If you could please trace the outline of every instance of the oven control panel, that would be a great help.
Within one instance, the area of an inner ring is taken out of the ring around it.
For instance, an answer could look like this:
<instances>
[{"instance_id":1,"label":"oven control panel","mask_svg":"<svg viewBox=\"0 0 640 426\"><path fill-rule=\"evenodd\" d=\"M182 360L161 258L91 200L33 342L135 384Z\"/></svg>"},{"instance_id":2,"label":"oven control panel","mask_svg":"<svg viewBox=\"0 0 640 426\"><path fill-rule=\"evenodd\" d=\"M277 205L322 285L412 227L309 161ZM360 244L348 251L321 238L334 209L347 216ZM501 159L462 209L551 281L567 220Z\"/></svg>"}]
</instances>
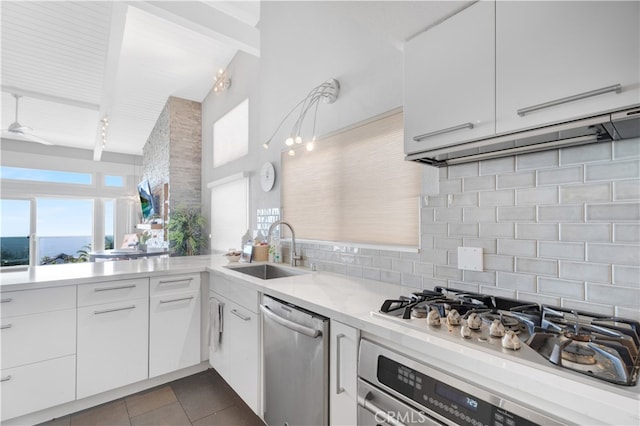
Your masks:
<instances>
[{"instance_id":1,"label":"oven control panel","mask_svg":"<svg viewBox=\"0 0 640 426\"><path fill-rule=\"evenodd\" d=\"M537 424L469 394L461 391L449 385L410 368L384 356L379 355L377 377L379 382L396 391L431 411L460 425L483 426L529 426Z\"/></svg>"}]
</instances>

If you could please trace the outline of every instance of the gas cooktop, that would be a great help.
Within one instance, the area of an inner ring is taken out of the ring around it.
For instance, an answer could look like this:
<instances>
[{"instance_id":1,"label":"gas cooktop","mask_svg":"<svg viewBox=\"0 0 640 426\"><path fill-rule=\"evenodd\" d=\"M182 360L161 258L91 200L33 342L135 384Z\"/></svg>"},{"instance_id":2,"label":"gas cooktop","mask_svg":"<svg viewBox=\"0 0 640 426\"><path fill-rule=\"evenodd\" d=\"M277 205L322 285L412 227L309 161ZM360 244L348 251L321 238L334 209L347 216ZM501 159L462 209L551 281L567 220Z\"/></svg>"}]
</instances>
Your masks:
<instances>
[{"instance_id":1,"label":"gas cooktop","mask_svg":"<svg viewBox=\"0 0 640 426\"><path fill-rule=\"evenodd\" d=\"M549 364L602 381L621 386L637 386L640 367L640 323L626 319L605 316L500 297L441 287L436 287L432 290L425 290L395 299L385 300L376 316L392 319L414 329L456 336L462 344L476 345L519 358L524 357L533 362ZM521 352L527 348L526 355Z\"/></svg>"}]
</instances>

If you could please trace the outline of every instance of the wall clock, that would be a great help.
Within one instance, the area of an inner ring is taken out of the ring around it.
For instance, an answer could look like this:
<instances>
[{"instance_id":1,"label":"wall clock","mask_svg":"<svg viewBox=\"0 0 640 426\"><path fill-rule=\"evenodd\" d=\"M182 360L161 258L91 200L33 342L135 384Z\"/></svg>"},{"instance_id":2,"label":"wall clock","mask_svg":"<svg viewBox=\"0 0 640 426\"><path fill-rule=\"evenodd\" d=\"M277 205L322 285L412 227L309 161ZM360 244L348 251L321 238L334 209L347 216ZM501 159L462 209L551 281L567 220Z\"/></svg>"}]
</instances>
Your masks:
<instances>
[{"instance_id":1,"label":"wall clock","mask_svg":"<svg viewBox=\"0 0 640 426\"><path fill-rule=\"evenodd\" d=\"M265 162L261 168L260 175L260 182L262 190L266 192L270 191L273 188L275 180L275 170L273 164L269 162Z\"/></svg>"}]
</instances>

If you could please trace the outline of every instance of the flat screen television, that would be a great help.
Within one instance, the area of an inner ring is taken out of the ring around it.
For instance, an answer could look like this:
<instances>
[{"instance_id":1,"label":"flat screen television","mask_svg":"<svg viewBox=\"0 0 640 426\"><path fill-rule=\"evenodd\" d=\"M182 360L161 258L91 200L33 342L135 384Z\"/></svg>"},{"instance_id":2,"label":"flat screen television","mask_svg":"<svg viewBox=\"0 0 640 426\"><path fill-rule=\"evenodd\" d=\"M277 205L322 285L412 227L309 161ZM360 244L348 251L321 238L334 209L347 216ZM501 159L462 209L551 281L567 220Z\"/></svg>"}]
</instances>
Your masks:
<instances>
[{"instance_id":1,"label":"flat screen television","mask_svg":"<svg viewBox=\"0 0 640 426\"><path fill-rule=\"evenodd\" d=\"M146 221L155 215L158 215L159 213L155 199L151 191L149 180L145 180L137 185L140 201L143 219Z\"/></svg>"}]
</instances>

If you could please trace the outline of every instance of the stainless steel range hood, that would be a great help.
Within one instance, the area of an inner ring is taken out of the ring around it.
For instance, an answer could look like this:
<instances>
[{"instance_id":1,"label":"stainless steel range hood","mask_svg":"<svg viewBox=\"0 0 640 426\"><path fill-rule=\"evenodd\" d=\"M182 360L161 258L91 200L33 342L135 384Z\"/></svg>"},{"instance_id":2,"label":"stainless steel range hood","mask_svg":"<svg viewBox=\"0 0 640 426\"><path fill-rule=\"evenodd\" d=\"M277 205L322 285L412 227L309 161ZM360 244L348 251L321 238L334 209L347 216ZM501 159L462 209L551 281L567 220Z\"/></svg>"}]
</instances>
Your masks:
<instances>
[{"instance_id":1,"label":"stainless steel range hood","mask_svg":"<svg viewBox=\"0 0 640 426\"><path fill-rule=\"evenodd\" d=\"M439 167L541 151L558 148L631 138L640 136L640 106L636 105L627 109L607 112L599 115L584 118L516 132L499 134L492 137L474 140L445 147L413 153L405 157L406 160L419 162Z\"/></svg>"}]
</instances>

